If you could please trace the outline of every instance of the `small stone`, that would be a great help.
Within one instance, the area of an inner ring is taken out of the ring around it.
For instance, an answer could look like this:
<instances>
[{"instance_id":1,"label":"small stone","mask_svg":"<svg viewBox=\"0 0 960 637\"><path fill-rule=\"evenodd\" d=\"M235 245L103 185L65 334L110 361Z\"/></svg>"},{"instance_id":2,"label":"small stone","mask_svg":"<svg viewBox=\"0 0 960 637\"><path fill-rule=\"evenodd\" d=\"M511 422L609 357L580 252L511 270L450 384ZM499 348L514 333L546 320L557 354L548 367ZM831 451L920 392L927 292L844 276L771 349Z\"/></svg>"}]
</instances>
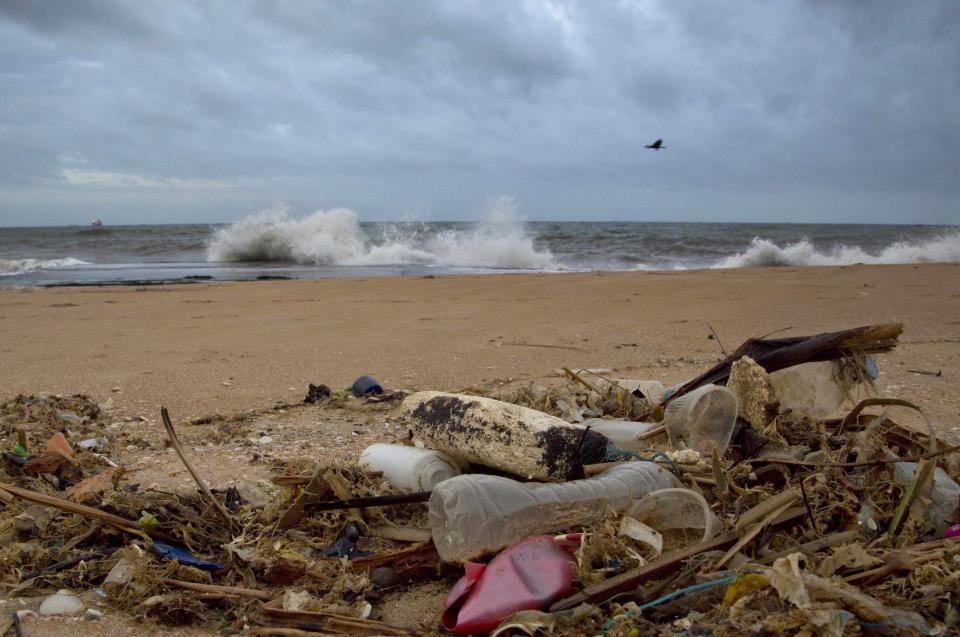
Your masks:
<instances>
[{"instance_id":1,"label":"small stone","mask_svg":"<svg viewBox=\"0 0 960 637\"><path fill-rule=\"evenodd\" d=\"M84 614L85 618L90 621L97 621L101 619L103 615L103 612L93 609L87 609Z\"/></svg>"},{"instance_id":2,"label":"small stone","mask_svg":"<svg viewBox=\"0 0 960 637\"><path fill-rule=\"evenodd\" d=\"M256 441L260 444L269 444L273 442L273 438L270 436L265 435L261 437Z\"/></svg>"},{"instance_id":3,"label":"small stone","mask_svg":"<svg viewBox=\"0 0 960 637\"><path fill-rule=\"evenodd\" d=\"M390 588L399 584L400 580L398 572L392 567L383 566L375 568L370 572L369 579L376 587L383 589Z\"/></svg>"},{"instance_id":4,"label":"small stone","mask_svg":"<svg viewBox=\"0 0 960 637\"><path fill-rule=\"evenodd\" d=\"M44 599L40 606L38 611L40 616L54 616L58 615L69 616L78 615L82 613L86 610L85 606L79 598L66 589L64 589Z\"/></svg>"},{"instance_id":5,"label":"small stone","mask_svg":"<svg viewBox=\"0 0 960 637\"><path fill-rule=\"evenodd\" d=\"M229 381L223 381L222 384L223 386L227 387L231 386L231 382Z\"/></svg>"},{"instance_id":6,"label":"small stone","mask_svg":"<svg viewBox=\"0 0 960 637\"><path fill-rule=\"evenodd\" d=\"M131 444L126 447L127 452L135 452L139 450L139 446Z\"/></svg>"},{"instance_id":7,"label":"small stone","mask_svg":"<svg viewBox=\"0 0 960 637\"><path fill-rule=\"evenodd\" d=\"M111 392L117 393L121 392L121 388L117 386L116 386L111 389Z\"/></svg>"}]
</instances>

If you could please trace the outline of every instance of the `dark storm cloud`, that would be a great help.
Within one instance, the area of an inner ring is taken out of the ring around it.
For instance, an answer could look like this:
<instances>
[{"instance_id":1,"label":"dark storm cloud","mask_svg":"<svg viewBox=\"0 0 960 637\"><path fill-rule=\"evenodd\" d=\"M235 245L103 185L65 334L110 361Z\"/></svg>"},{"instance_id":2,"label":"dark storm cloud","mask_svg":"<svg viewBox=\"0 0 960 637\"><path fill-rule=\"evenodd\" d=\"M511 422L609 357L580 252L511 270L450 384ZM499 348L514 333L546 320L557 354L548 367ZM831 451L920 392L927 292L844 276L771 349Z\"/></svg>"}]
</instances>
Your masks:
<instances>
[{"instance_id":1,"label":"dark storm cloud","mask_svg":"<svg viewBox=\"0 0 960 637\"><path fill-rule=\"evenodd\" d=\"M495 194L514 194L527 216L545 218L749 219L957 222L960 187L960 42L960 5L953 0L912 2L572 2L542 0L489 2L46 2L0 1L0 223L63 222L105 209L131 221L147 221L162 211L168 220L229 219L281 198L311 208L345 204L368 216L390 217L424 206L437 218L474 217ZM669 149L655 154L642 146L663 136ZM63 209L71 194L79 209Z\"/></svg>"}]
</instances>

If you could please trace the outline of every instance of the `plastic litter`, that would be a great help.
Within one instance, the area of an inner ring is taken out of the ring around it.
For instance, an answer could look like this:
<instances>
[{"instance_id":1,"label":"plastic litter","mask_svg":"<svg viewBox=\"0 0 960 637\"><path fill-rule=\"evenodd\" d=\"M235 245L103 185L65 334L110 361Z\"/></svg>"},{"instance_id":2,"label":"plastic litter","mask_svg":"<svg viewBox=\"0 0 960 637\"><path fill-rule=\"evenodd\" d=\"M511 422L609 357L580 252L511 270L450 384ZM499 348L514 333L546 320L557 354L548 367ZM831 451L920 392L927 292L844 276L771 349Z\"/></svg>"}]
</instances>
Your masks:
<instances>
[{"instance_id":1,"label":"plastic litter","mask_svg":"<svg viewBox=\"0 0 960 637\"><path fill-rule=\"evenodd\" d=\"M176 560L182 564L195 567L206 570L218 570L226 567L226 565L220 562L202 559L195 556L184 547L174 546L158 540L153 540L150 547L154 552L163 557Z\"/></svg>"},{"instance_id":2,"label":"plastic litter","mask_svg":"<svg viewBox=\"0 0 960 637\"><path fill-rule=\"evenodd\" d=\"M480 464L529 479L551 481L575 479L583 476L582 465L603 461L608 439L577 424L573 424L543 412L485 397L439 392L419 392L406 397L402 406L414 435L429 448L444 451L460 462Z\"/></svg>"},{"instance_id":3,"label":"plastic litter","mask_svg":"<svg viewBox=\"0 0 960 637\"><path fill-rule=\"evenodd\" d=\"M41 603L37 613L41 616L70 616L82 614L86 609L85 605L78 597L68 590L62 589L56 593L45 598Z\"/></svg>"},{"instance_id":4,"label":"plastic litter","mask_svg":"<svg viewBox=\"0 0 960 637\"><path fill-rule=\"evenodd\" d=\"M827 361L799 365L771 373L770 380L780 401L780 411L789 410L815 418L825 418L834 414L846 399L853 383L844 379L844 373L839 362Z\"/></svg>"},{"instance_id":5,"label":"plastic litter","mask_svg":"<svg viewBox=\"0 0 960 637\"><path fill-rule=\"evenodd\" d=\"M957 522L958 508L960 504L960 486L942 469L938 467L934 472L933 479L933 487L930 495L931 503L927 510L927 525L939 536L944 535L948 526ZM911 481L917 468L918 464L913 462L902 462L894 464L893 481L900 486L908 485Z\"/></svg>"},{"instance_id":6,"label":"plastic litter","mask_svg":"<svg viewBox=\"0 0 960 637\"><path fill-rule=\"evenodd\" d=\"M369 375L363 375L356 379L351 387L351 391L354 396L361 397L373 394L384 394L383 388L376 379Z\"/></svg>"},{"instance_id":7,"label":"plastic litter","mask_svg":"<svg viewBox=\"0 0 960 637\"><path fill-rule=\"evenodd\" d=\"M619 449L636 452L648 449L650 445L644 440L639 440L638 437L656 427L659 423L647 423L624 420L610 420L598 418L594 418L583 421L582 425L604 436Z\"/></svg>"},{"instance_id":8,"label":"plastic litter","mask_svg":"<svg viewBox=\"0 0 960 637\"><path fill-rule=\"evenodd\" d=\"M731 438L738 414L738 403L736 395L730 389L711 384L707 384L675 399L666 406L664 414L664 424L671 441L675 446L684 445L699 452L709 458L715 449L719 456L725 452Z\"/></svg>"},{"instance_id":9,"label":"plastic litter","mask_svg":"<svg viewBox=\"0 0 960 637\"><path fill-rule=\"evenodd\" d=\"M710 539L720 532L721 524L702 495L690 489L682 488L668 488L653 492L639 499L627 508L626 513L660 532L672 529L703 529L702 542Z\"/></svg>"},{"instance_id":10,"label":"plastic litter","mask_svg":"<svg viewBox=\"0 0 960 637\"><path fill-rule=\"evenodd\" d=\"M324 557L345 557L350 558L372 556L372 551L360 550L357 546L357 542L360 537L359 527L353 522L347 524L337 540L327 549L323 553Z\"/></svg>"},{"instance_id":11,"label":"plastic litter","mask_svg":"<svg viewBox=\"0 0 960 637\"><path fill-rule=\"evenodd\" d=\"M449 455L439 451L419 448L402 445L378 443L368 447L361 453L359 464L383 473L392 486L407 492L419 492L432 491L436 485L461 473L456 463Z\"/></svg>"},{"instance_id":12,"label":"plastic litter","mask_svg":"<svg viewBox=\"0 0 960 637\"><path fill-rule=\"evenodd\" d=\"M571 593L574 576L572 547L564 547L551 536L534 536L520 542L499 554L487 565L468 562L464 565L466 573L453 587L444 600L441 622L444 628L458 634L476 634L489 632L511 613L522 610L542 609Z\"/></svg>"},{"instance_id":13,"label":"plastic litter","mask_svg":"<svg viewBox=\"0 0 960 637\"><path fill-rule=\"evenodd\" d=\"M557 484L541 483L521 483L502 477L478 474L462 475L440 483L434 490L429 503L429 514L433 540L442 559L449 562L460 562L493 552L532 535L565 529L575 525L588 524L600 519L612 511L625 509L634 499L660 489L679 486L679 481L663 466L648 462L628 462L616 466L593 478Z\"/></svg>"}]
</instances>

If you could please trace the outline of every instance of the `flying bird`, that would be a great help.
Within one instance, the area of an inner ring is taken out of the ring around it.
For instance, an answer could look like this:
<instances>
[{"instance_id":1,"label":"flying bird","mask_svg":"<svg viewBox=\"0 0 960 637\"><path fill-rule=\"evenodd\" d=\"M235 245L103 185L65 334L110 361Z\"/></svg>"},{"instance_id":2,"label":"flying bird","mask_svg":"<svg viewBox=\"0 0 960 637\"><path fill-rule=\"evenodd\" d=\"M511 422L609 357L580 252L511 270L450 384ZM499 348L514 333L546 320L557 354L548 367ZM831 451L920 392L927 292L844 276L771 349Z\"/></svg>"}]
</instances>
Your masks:
<instances>
[{"instance_id":1,"label":"flying bird","mask_svg":"<svg viewBox=\"0 0 960 637\"><path fill-rule=\"evenodd\" d=\"M662 145L663 141L662 139L658 139L651 144L644 146L648 149L652 149L658 151L667 148Z\"/></svg>"}]
</instances>

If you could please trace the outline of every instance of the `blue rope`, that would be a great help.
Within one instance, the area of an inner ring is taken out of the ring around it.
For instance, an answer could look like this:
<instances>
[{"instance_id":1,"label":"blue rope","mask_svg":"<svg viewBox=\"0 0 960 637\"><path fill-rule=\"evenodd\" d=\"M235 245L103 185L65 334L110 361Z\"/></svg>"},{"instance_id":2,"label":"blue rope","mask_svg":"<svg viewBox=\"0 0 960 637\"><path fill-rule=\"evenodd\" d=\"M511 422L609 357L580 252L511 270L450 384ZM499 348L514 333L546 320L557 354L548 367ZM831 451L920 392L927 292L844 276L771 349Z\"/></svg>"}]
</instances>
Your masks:
<instances>
[{"instance_id":1,"label":"blue rope","mask_svg":"<svg viewBox=\"0 0 960 637\"><path fill-rule=\"evenodd\" d=\"M729 576L695 584L679 589L668 594L638 606L638 611L642 611L667 602L692 592L708 589L728 584L737 579L741 575L731 575ZM598 637L605 634L616 623L616 618L612 618L603 624L599 633ZM635 616L637 611L630 610L622 614L620 618L627 618Z\"/></svg>"},{"instance_id":2,"label":"blue rope","mask_svg":"<svg viewBox=\"0 0 960 637\"><path fill-rule=\"evenodd\" d=\"M732 582L739 577L739 575L732 575L720 579L703 582L691 585L668 594L639 606L640 611L662 604L689 593L728 584Z\"/></svg>"}]
</instances>

